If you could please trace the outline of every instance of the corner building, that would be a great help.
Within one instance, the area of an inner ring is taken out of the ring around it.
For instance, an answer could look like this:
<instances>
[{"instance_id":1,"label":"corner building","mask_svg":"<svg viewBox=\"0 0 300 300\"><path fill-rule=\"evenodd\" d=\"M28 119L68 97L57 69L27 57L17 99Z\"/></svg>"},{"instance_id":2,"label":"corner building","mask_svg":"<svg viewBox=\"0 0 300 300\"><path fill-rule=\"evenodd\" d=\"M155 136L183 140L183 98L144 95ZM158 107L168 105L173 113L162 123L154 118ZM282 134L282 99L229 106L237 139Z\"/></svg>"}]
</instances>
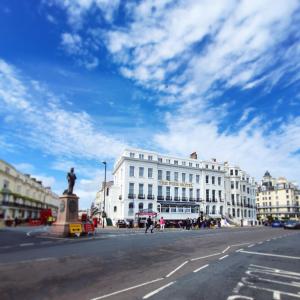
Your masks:
<instances>
[{"instance_id":1,"label":"corner building","mask_svg":"<svg viewBox=\"0 0 300 300\"><path fill-rule=\"evenodd\" d=\"M170 221L177 221L189 218L193 219L202 216L206 218L230 218L239 224L243 218L247 224L256 220L255 210L252 206L247 207L247 214L243 212L237 214L236 206L232 207L230 200L231 199L230 180L230 168L228 164L220 163L213 159L210 161L201 161L197 159L197 154L194 153L187 159L163 155L153 152L135 149L127 149L115 163L113 174L115 183L111 186L112 192L106 191L105 210L108 216L114 221L121 219L134 220L137 212L157 212L158 216ZM96 204L103 208L103 190L97 193ZM254 205L255 196L248 202ZM252 211L248 214L248 209Z\"/></svg>"}]
</instances>

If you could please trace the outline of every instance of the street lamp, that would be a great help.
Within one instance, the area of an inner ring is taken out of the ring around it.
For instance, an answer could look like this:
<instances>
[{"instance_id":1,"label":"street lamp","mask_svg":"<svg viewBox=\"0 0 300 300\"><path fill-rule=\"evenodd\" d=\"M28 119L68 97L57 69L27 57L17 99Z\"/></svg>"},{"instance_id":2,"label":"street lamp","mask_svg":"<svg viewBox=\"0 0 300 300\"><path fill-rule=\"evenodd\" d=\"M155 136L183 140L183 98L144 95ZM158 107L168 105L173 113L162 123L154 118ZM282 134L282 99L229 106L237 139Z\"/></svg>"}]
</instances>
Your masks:
<instances>
[{"instance_id":1,"label":"street lamp","mask_svg":"<svg viewBox=\"0 0 300 300\"><path fill-rule=\"evenodd\" d=\"M103 188L104 192L103 205L103 206L102 218L103 216L102 225L103 229L104 227L105 210L105 204L106 188L106 168L107 164L106 161L101 162L104 164L105 168L104 182L104 186Z\"/></svg>"}]
</instances>

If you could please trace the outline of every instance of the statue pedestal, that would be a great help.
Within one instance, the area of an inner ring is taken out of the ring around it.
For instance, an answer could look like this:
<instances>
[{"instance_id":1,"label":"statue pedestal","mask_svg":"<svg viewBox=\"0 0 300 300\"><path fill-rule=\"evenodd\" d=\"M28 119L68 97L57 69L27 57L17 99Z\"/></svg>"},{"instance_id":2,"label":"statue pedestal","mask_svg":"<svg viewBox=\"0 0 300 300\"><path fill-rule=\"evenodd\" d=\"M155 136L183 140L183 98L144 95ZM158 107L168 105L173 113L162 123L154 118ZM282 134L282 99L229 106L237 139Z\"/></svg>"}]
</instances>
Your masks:
<instances>
[{"instance_id":1,"label":"statue pedestal","mask_svg":"<svg viewBox=\"0 0 300 300\"><path fill-rule=\"evenodd\" d=\"M70 195L63 195L59 197L60 201L60 206L58 212L57 220L51 227L51 235L63 237L69 236L69 224L80 224L80 222L78 222L78 203L79 197L78 197L74 194Z\"/></svg>"}]
</instances>

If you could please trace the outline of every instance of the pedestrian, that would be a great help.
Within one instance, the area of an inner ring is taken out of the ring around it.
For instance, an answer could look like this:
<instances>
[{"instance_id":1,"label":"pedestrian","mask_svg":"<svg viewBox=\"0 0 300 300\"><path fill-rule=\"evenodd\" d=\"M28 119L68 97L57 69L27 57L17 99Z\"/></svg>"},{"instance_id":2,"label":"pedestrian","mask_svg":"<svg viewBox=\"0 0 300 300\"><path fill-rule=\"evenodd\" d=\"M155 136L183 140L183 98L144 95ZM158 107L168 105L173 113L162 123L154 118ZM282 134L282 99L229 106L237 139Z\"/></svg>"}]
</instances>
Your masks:
<instances>
[{"instance_id":1,"label":"pedestrian","mask_svg":"<svg viewBox=\"0 0 300 300\"><path fill-rule=\"evenodd\" d=\"M153 222L150 216L149 215L146 221L146 228L145 233L147 233L150 227L151 233L153 233Z\"/></svg>"},{"instance_id":2,"label":"pedestrian","mask_svg":"<svg viewBox=\"0 0 300 300\"><path fill-rule=\"evenodd\" d=\"M160 224L160 230L163 231L164 231L165 225L165 219L164 221L163 217L161 217L159 222Z\"/></svg>"},{"instance_id":3,"label":"pedestrian","mask_svg":"<svg viewBox=\"0 0 300 300\"><path fill-rule=\"evenodd\" d=\"M18 224L18 219L19 218L15 217L14 222L15 228Z\"/></svg>"}]
</instances>

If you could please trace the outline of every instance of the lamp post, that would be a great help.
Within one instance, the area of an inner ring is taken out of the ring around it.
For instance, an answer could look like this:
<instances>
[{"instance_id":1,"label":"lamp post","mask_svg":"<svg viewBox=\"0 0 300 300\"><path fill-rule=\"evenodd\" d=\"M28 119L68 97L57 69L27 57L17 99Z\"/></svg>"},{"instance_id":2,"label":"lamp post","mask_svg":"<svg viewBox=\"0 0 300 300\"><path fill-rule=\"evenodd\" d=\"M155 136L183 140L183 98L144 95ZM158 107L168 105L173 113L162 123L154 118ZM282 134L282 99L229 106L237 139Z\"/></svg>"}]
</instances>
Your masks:
<instances>
[{"instance_id":1,"label":"lamp post","mask_svg":"<svg viewBox=\"0 0 300 300\"><path fill-rule=\"evenodd\" d=\"M105 205L106 189L106 168L107 164L106 161L101 162L104 164L105 168L104 182L104 186L103 188L104 192L103 205L102 218L103 218L102 222L102 226L104 229L104 225L105 211Z\"/></svg>"}]
</instances>

